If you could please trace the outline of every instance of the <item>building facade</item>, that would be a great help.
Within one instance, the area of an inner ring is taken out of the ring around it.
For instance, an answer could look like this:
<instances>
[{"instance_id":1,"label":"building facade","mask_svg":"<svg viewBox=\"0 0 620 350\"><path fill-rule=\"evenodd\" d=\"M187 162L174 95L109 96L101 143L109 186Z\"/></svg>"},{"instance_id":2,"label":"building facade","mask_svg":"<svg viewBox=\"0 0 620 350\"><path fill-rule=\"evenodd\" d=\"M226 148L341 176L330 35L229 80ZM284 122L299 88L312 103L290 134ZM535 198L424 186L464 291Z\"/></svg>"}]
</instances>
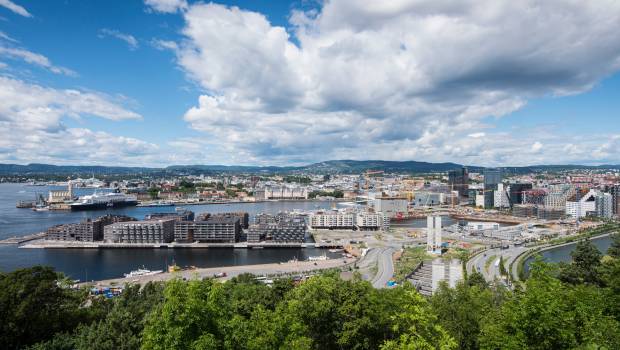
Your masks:
<instances>
[{"instance_id":1,"label":"building facade","mask_svg":"<svg viewBox=\"0 0 620 350\"><path fill-rule=\"evenodd\" d=\"M109 243L141 243L145 244L152 243L169 243L173 241L174 235L174 225L177 220L174 218L165 219L142 221L124 222L120 222L109 225L104 228L104 240Z\"/></svg>"},{"instance_id":2,"label":"building facade","mask_svg":"<svg viewBox=\"0 0 620 350\"><path fill-rule=\"evenodd\" d=\"M427 216L427 252L434 254L441 254L442 232L442 220L441 216Z\"/></svg>"},{"instance_id":3,"label":"building facade","mask_svg":"<svg viewBox=\"0 0 620 350\"><path fill-rule=\"evenodd\" d=\"M241 226L239 218L232 217L226 218L210 218L205 221L183 221L175 223L174 232L174 239L178 242L185 242L189 243L193 242L214 243L234 243L238 241L241 233Z\"/></svg>"},{"instance_id":4,"label":"building facade","mask_svg":"<svg viewBox=\"0 0 620 350\"><path fill-rule=\"evenodd\" d=\"M117 222L136 221L132 217L116 215L107 215L94 219L95 220L88 219L79 223L73 223L57 225L49 228L46 233L46 239L50 240L69 241L78 241L89 242L100 241L104 239L104 227Z\"/></svg>"},{"instance_id":5,"label":"building facade","mask_svg":"<svg viewBox=\"0 0 620 350\"><path fill-rule=\"evenodd\" d=\"M595 201L596 215L599 217L608 219L612 218L614 214L613 207L613 197L611 193L598 192L595 197Z\"/></svg>"},{"instance_id":6,"label":"building facade","mask_svg":"<svg viewBox=\"0 0 620 350\"><path fill-rule=\"evenodd\" d=\"M463 167L462 169L456 170L452 170L448 172L448 184L452 190L457 191L460 197L466 197L470 194L468 193L469 181L469 176L467 168Z\"/></svg>"},{"instance_id":7,"label":"building facade","mask_svg":"<svg viewBox=\"0 0 620 350\"><path fill-rule=\"evenodd\" d=\"M490 209L494 207L495 192L498 188L498 184L500 184L502 179L502 174L501 169L495 168L485 168L483 172L484 180L484 208Z\"/></svg>"}]
</instances>

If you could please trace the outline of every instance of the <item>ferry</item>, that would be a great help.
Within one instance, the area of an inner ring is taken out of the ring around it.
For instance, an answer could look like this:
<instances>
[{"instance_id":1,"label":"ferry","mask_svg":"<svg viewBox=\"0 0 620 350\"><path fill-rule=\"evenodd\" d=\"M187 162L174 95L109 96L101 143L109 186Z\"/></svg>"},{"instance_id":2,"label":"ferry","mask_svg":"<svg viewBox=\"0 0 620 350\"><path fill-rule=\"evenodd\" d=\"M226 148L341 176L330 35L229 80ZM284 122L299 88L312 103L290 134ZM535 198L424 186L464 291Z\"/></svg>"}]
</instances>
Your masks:
<instances>
[{"instance_id":1,"label":"ferry","mask_svg":"<svg viewBox=\"0 0 620 350\"><path fill-rule=\"evenodd\" d=\"M125 279L126 278L131 278L145 276L149 276L158 274L163 272L163 270L157 270L153 271L143 268L141 269L134 270L129 273L124 274Z\"/></svg>"},{"instance_id":2,"label":"ferry","mask_svg":"<svg viewBox=\"0 0 620 350\"><path fill-rule=\"evenodd\" d=\"M136 197L114 192L101 194L96 192L93 194L80 197L77 202L70 204L71 211L88 210L99 209L114 208L132 206L136 206L138 202Z\"/></svg>"}]
</instances>

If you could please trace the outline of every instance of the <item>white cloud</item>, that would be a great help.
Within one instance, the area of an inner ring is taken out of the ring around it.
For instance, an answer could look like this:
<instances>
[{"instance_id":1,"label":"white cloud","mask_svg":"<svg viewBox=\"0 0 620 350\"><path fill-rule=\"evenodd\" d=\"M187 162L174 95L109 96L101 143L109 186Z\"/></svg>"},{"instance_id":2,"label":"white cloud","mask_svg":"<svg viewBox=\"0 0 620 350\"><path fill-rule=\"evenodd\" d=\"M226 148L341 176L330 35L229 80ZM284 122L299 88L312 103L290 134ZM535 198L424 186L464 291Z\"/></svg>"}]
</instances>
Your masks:
<instances>
[{"instance_id":1,"label":"white cloud","mask_svg":"<svg viewBox=\"0 0 620 350\"><path fill-rule=\"evenodd\" d=\"M104 28L99 31L98 38L113 37L123 41L128 44L130 50L136 50L139 46L138 40L134 36L120 32L121 31L105 28Z\"/></svg>"},{"instance_id":2,"label":"white cloud","mask_svg":"<svg viewBox=\"0 0 620 350\"><path fill-rule=\"evenodd\" d=\"M140 115L118 104L110 97L102 93L54 89L6 77L0 76L0 162L44 162L58 164L110 164L139 165L157 162L159 150L157 145L133 138L113 135L105 132L95 131L85 128L69 128L63 122L63 118L80 118L91 116L112 120L142 119Z\"/></svg>"},{"instance_id":3,"label":"white cloud","mask_svg":"<svg viewBox=\"0 0 620 350\"><path fill-rule=\"evenodd\" d=\"M169 41L157 39L153 39L152 41L151 39L151 45L155 48L159 50L170 50L175 51L178 49L178 45L173 41Z\"/></svg>"},{"instance_id":4,"label":"white cloud","mask_svg":"<svg viewBox=\"0 0 620 350\"><path fill-rule=\"evenodd\" d=\"M25 17L32 17L32 16L24 7L20 6L9 0L0 0L0 6L4 7L15 13Z\"/></svg>"},{"instance_id":5,"label":"white cloud","mask_svg":"<svg viewBox=\"0 0 620 350\"><path fill-rule=\"evenodd\" d=\"M73 71L67 68L62 67L54 65L51 62L46 56L26 50L27 49L7 47L0 46L0 57L4 56L9 58L22 60L27 63L35 65L46 69L56 74L62 74L70 76L75 76L78 74Z\"/></svg>"},{"instance_id":6,"label":"white cloud","mask_svg":"<svg viewBox=\"0 0 620 350\"><path fill-rule=\"evenodd\" d=\"M0 32L0 39L1 39L12 42L12 43L16 43L19 42L15 39L14 39L5 33L1 31Z\"/></svg>"},{"instance_id":7,"label":"white cloud","mask_svg":"<svg viewBox=\"0 0 620 350\"><path fill-rule=\"evenodd\" d=\"M192 127L237 153L248 154L247 159L280 162L325 160L345 157L357 159L370 158L462 161L470 159L478 164L517 163L538 140L546 146L533 152L540 153L534 160L561 161L552 151L565 142L561 139L531 139L495 132L487 117L499 118L521 108L529 99L543 96L573 94L588 90L601 79L620 69L620 41L616 40L620 21L620 3L609 0L586 2L545 1L501 2L490 1L470 2L403 1L370 3L353 0L326 1L320 11L294 12L291 16L291 31L272 25L262 14L210 3L189 5L183 13L186 24L183 30L184 41L165 47L174 50L179 64L205 91L197 106L187 111L184 117ZM494 150L485 147L492 139Z\"/></svg>"},{"instance_id":8,"label":"white cloud","mask_svg":"<svg viewBox=\"0 0 620 350\"><path fill-rule=\"evenodd\" d=\"M181 10L185 10L188 6L187 0L144 0L145 4L148 8L161 13L174 13Z\"/></svg>"}]
</instances>

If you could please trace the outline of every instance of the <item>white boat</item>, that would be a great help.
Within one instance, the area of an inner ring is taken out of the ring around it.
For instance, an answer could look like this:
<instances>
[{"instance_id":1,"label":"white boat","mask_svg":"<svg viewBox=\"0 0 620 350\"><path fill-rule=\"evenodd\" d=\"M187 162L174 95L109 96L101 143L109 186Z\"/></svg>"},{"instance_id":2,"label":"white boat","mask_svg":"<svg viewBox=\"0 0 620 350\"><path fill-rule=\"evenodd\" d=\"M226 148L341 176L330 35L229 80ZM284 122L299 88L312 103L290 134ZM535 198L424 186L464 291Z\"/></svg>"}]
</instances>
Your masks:
<instances>
[{"instance_id":1,"label":"white boat","mask_svg":"<svg viewBox=\"0 0 620 350\"><path fill-rule=\"evenodd\" d=\"M321 255L319 256L311 256L307 259L310 261L323 261L331 259L325 255Z\"/></svg>"},{"instance_id":2,"label":"white boat","mask_svg":"<svg viewBox=\"0 0 620 350\"><path fill-rule=\"evenodd\" d=\"M124 274L125 278L131 278L145 276L149 276L158 274L163 272L163 270L158 270L152 271L147 269L141 268L143 269L139 269L131 271L130 273Z\"/></svg>"}]
</instances>

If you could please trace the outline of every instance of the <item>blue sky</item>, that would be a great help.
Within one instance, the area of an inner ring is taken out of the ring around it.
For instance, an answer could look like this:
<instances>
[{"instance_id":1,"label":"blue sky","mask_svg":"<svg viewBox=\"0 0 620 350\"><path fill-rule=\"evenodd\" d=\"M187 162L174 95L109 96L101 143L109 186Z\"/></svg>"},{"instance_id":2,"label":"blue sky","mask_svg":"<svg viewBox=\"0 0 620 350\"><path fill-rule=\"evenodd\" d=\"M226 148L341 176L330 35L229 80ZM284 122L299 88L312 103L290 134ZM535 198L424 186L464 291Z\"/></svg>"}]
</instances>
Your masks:
<instances>
[{"instance_id":1,"label":"blue sky","mask_svg":"<svg viewBox=\"0 0 620 350\"><path fill-rule=\"evenodd\" d=\"M578 4L556 1L535 3L400 1L370 4L352 0L312 1L237 1L210 3L175 0L117 1L46 1L0 0L0 163L96 164L164 166L174 164L301 164L332 159L365 159L450 161L472 165L510 165L576 163L589 164L620 163L620 38L620 4L604 0Z\"/></svg>"}]
</instances>

